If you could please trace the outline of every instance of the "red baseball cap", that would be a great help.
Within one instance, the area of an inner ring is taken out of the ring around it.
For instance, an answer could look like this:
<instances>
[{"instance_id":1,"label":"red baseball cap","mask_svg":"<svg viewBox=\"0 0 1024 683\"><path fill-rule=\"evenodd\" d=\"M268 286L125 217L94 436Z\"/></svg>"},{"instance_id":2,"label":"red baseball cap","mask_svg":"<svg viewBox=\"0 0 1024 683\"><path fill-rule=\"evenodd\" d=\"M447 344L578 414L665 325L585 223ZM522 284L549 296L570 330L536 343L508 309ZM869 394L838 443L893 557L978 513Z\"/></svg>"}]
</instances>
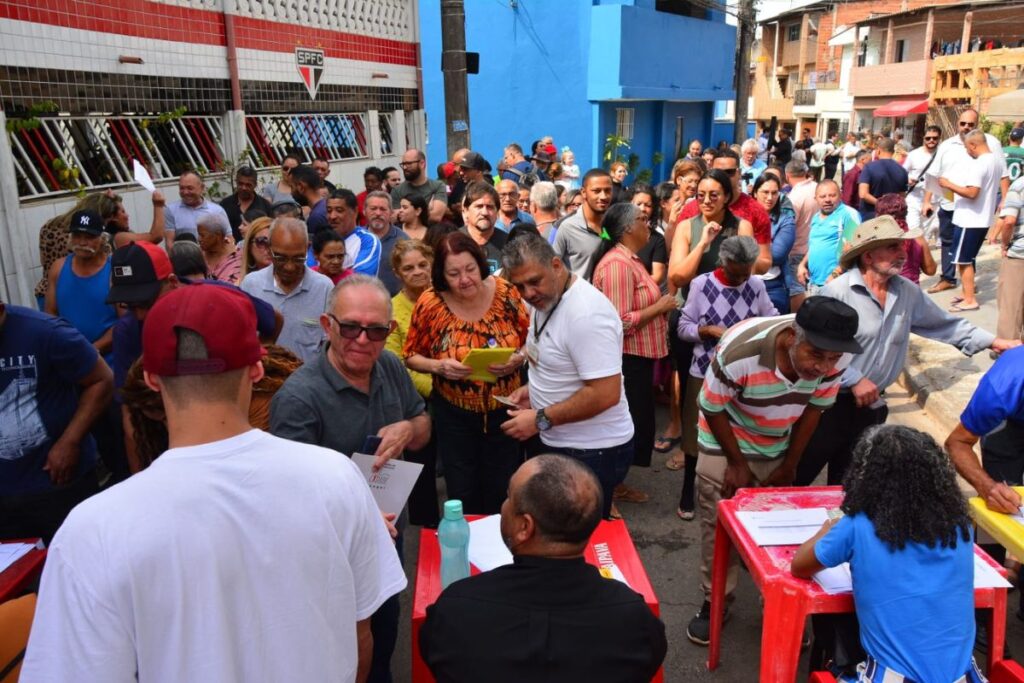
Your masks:
<instances>
[{"instance_id":1,"label":"red baseball cap","mask_svg":"<svg viewBox=\"0 0 1024 683\"><path fill-rule=\"evenodd\" d=\"M239 290L220 286L200 284L176 289L159 299L149 312L143 330L143 366L145 371L160 376L218 374L253 365L266 354L258 338L255 308L250 299ZM195 360L178 360L177 346L179 329L188 329L201 336L206 346L207 358Z\"/></svg>"},{"instance_id":2,"label":"red baseball cap","mask_svg":"<svg viewBox=\"0 0 1024 683\"><path fill-rule=\"evenodd\" d=\"M172 265L164 249L149 242L135 241L114 251L111 258L111 284L106 303L147 304L155 300L159 293L163 283L173 272Z\"/></svg>"}]
</instances>

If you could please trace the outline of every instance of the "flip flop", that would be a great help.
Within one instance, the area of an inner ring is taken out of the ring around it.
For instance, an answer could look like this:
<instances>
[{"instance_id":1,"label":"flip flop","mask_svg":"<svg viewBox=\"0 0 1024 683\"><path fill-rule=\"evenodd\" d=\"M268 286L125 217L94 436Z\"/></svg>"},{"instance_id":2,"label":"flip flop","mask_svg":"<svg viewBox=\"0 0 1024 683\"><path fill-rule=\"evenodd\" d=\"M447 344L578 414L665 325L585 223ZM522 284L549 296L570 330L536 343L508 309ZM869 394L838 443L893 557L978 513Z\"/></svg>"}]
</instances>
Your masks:
<instances>
[{"instance_id":1,"label":"flip flop","mask_svg":"<svg viewBox=\"0 0 1024 683\"><path fill-rule=\"evenodd\" d=\"M971 306L963 306L962 303L957 303L948 309L949 312L965 312L979 310L981 305L977 304Z\"/></svg>"},{"instance_id":2,"label":"flip flop","mask_svg":"<svg viewBox=\"0 0 1024 683\"><path fill-rule=\"evenodd\" d=\"M665 468L672 471L677 471L683 469L685 466L685 455L681 450L679 452L673 455L665 461Z\"/></svg>"},{"instance_id":3,"label":"flip flop","mask_svg":"<svg viewBox=\"0 0 1024 683\"><path fill-rule=\"evenodd\" d=\"M663 435L657 435L655 442L654 451L661 453L667 453L674 449L681 441L681 436L677 437L667 437Z\"/></svg>"},{"instance_id":4,"label":"flip flop","mask_svg":"<svg viewBox=\"0 0 1024 683\"><path fill-rule=\"evenodd\" d=\"M956 296L951 299L951 305L955 305L960 303L964 300L962 296Z\"/></svg>"}]
</instances>

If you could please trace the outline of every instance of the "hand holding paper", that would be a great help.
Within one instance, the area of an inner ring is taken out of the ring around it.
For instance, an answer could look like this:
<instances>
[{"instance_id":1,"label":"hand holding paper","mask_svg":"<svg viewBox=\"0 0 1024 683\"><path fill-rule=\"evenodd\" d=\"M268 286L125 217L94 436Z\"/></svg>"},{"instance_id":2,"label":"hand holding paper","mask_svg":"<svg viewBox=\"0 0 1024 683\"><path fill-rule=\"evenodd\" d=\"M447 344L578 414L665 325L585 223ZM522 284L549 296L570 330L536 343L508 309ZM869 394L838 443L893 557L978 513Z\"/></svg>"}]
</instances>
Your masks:
<instances>
[{"instance_id":1,"label":"hand holding paper","mask_svg":"<svg viewBox=\"0 0 1024 683\"><path fill-rule=\"evenodd\" d=\"M156 188L148 171L137 159L133 159L134 178L137 183L152 193L156 191Z\"/></svg>"}]
</instances>

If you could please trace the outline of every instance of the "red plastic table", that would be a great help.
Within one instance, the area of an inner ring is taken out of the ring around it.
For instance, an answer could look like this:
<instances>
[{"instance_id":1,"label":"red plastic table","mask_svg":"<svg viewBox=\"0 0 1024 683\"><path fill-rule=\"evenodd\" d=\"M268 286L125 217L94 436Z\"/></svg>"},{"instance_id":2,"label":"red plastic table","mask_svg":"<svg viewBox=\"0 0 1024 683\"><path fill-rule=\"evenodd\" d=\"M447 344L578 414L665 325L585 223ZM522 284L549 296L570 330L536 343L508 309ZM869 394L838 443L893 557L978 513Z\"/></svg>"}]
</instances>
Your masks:
<instances>
[{"instance_id":1,"label":"red plastic table","mask_svg":"<svg viewBox=\"0 0 1024 683\"><path fill-rule=\"evenodd\" d=\"M46 558L46 550L37 546L16 561L0 574L0 602L16 597L29 583L37 578L41 572ZM13 539L1 541L5 543L28 543L37 544L41 539Z\"/></svg>"},{"instance_id":2,"label":"red plastic table","mask_svg":"<svg viewBox=\"0 0 1024 683\"><path fill-rule=\"evenodd\" d=\"M798 546L761 547L755 544L735 512L821 507L836 508L842 503L842 487L808 487L804 488L742 488L732 499L719 501L712 575L711 620L708 668L714 670L719 664L729 551L735 548L764 598L761 648L760 683L790 683L796 679L804 624L808 615L822 613L847 613L855 611L852 594L829 595L813 580L800 579L791 574L790 563ZM1005 636L1006 589L975 589L975 607L991 608L990 627L989 667L1002 658ZM974 551L1005 575L1005 571L976 546Z\"/></svg>"},{"instance_id":3,"label":"red plastic table","mask_svg":"<svg viewBox=\"0 0 1024 683\"><path fill-rule=\"evenodd\" d=\"M656 616L660 616L659 603L623 520L602 521L592 536L585 551L585 558L589 563L599 567L614 564L620 570L632 589L644 596L645 602ZM434 678L422 658L419 649L419 633L426 616L426 607L434 603L441 592L440 563L440 552L436 530L425 529L421 531L412 618L412 683L432 683ZM663 683L663 672L660 668L652 683ZM480 573L476 566L471 566L471 575ZM471 521L481 516L466 516Z\"/></svg>"}]
</instances>

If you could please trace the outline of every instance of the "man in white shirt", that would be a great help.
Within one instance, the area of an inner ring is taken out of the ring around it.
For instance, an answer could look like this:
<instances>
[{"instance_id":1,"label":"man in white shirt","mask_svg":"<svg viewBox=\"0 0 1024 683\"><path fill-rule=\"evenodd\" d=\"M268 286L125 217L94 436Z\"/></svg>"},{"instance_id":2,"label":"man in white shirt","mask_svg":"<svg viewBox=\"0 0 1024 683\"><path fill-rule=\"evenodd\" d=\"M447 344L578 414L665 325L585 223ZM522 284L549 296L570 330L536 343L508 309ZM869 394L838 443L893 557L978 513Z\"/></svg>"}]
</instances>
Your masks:
<instances>
[{"instance_id":1,"label":"man in white shirt","mask_svg":"<svg viewBox=\"0 0 1024 683\"><path fill-rule=\"evenodd\" d=\"M280 439L251 428L247 416L252 385L264 376L253 304L243 293L223 287L199 285L177 289L161 298L149 312L143 332L143 366L147 385L162 396L170 448L146 470L75 507L50 547L22 676L24 680L87 683L210 681L364 681L373 644L368 619L381 604L407 584L387 530L368 487L355 465L341 453Z\"/></svg>"},{"instance_id":2,"label":"man in white shirt","mask_svg":"<svg viewBox=\"0 0 1024 683\"><path fill-rule=\"evenodd\" d=\"M912 150L903 163L903 167L907 171L910 190L905 197L908 209L906 221L910 230L920 228L925 217L921 215L925 189L925 182L924 175L934 161L937 147L941 138L941 128L932 124L925 129L922 146Z\"/></svg>"},{"instance_id":3,"label":"man in white shirt","mask_svg":"<svg viewBox=\"0 0 1024 683\"><path fill-rule=\"evenodd\" d=\"M1000 177L1001 150L997 147L994 153L988 146L985 133L978 128L965 135L964 144L971 161L958 167L951 175L953 179L947 176L940 177L938 183L944 189L955 194L953 218L954 229L953 250L953 262L957 267L962 280L963 294L959 301L954 301L951 311L975 310L979 308L975 295L975 260L995 214Z\"/></svg>"},{"instance_id":4,"label":"man in white shirt","mask_svg":"<svg viewBox=\"0 0 1024 683\"><path fill-rule=\"evenodd\" d=\"M519 409L509 409L510 418L502 426L503 432L522 441L539 433L546 450L577 458L592 468L600 481L604 495L604 518L611 514L614 487L623 481L633 458L633 428L622 380L622 356L623 334L621 318L608 298L583 278L571 273L546 240L538 235L524 234L506 245L502 257L505 277L515 285L532 309L526 353L529 360L529 382L508 397Z\"/></svg>"},{"instance_id":5,"label":"man in white shirt","mask_svg":"<svg viewBox=\"0 0 1024 683\"><path fill-rule=\"evenodd\" d=\"M169 203L166 207L164 236L167 250L169 251L176 236L182 233L190 233L198 239L198 220L208 215L216 216L216 220L230 229L230 221L224 209L218 204L205 197L205 185L202 176L194 171L184 171L179 178L179 201Z\"/></svg>"},{"instance_id":6,"label":"man in white shirt","mask_svg":"<svg viewBox=\"0 0 1024 683\"><path fill-rule=\"evenodd\" d=\"M846 141L841 148L842 166L844 175L851 170L856 163L857 155L861 149L855 133L849 132L846 137Z\"/></svg>"},{"instance_id":7,"label":"man in white shirt","mask_svg":"<svg viewBox=\"0 0 1024 683\"><path fill-rule=\"evenodd\" d=\"M935 180L944 176L952 178L957 169L970 162L970 158L966 151L964 140L966 134L978 127L979 115L977 110L970 108L962 111L958 119L958 134L951 137L941 143L936 153L936 159L925 175ZM941 248L941 276L939 282L928 290L929 294L955 288L957 280L957 267L953 261L954 235L954 193L947 190L940 195L938 213ZM1009 174L1002 154L994 154L1001 168L1000 177L1000 193L1005 197L1009 187ZM926 216L932 212L935 196L926 188L922 205L922 214ZM1001 149L998 139L986 133L987 146L992 150Z\"/></svg>"}]
</instances>

